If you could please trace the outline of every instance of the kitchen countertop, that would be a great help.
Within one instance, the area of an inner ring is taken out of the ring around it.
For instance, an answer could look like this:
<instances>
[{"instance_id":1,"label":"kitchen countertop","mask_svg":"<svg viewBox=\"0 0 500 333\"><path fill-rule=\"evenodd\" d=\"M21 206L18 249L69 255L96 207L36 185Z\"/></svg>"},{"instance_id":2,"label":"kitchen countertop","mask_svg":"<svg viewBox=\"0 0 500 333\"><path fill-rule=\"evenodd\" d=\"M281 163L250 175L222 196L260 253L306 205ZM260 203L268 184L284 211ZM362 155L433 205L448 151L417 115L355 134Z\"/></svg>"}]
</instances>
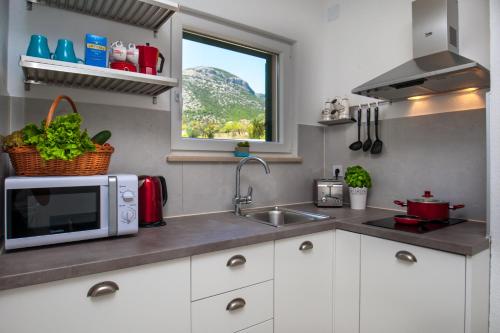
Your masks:
<instances>
[{"instance_id":1,"label":"kitchen countertop","mask_svg":"<svg viewBox=\"0 0 500 333\"><path fill-rule=\"evenodd\" d=\"M364 211L357 211L346 208L319 209L310 204L288 206L291 208L321 213L334 217L330 220L314 222L277 228L236 216L229 212L171 218L167 220L167 226L158 228L140 229L138 235L109 239L95 240L14 251L0 255L0 290L4 290L125 268L242 246L335 229L339 229L463 255L473 255L489 248L489 240L485 237L486 225L480 222L466 222L424 234L414 234L366 225L362 222L393 216L396 212L389 210L369 208Z\"/></svg>"}]
</instances>

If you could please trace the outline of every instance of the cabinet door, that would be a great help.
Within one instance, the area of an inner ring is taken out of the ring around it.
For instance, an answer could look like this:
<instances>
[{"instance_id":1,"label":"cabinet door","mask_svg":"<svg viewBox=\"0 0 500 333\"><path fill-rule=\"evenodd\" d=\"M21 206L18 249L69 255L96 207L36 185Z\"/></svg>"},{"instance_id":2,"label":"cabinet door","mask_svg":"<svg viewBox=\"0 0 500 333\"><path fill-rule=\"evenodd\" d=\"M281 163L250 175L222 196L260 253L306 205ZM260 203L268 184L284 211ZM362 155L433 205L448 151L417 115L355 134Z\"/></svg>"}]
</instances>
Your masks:
<instances>
[{"instance_id":1,"label":"cabinet door","mask_svg":"<svg viewBox=\"0 0 500 333\"><path fill-rule=\"evenodd\" d=\"M332 333L333 301L332 289L333 285L333 231L319 233L276 241L275 248L275 333L301 333L305 332L326 333Z\"/></svg>"},{"instance_id":2,"label":"cabinet door","mask_svg":"<svg viewBox=\"0 0 500 333\"><path fill-rule=\"evenodd\" d=\"M361 296L360 333L460 333L464 332L465 310L465 256L457 255L362 235L361 242Z\"/></svg>"},{"instance_id":3,"label":"cabinet door","mask_svg":"<svg viewBox=\"0 0 500 333\"><path fill-rule=\"evenodd\" d=\"M0 319L2 332L17 333L51 333L60 332L83 333L137 332L160 333L160 332L190 333L190 265L189 258L92 275L0 292ZM119 288L115 293L96 297L87 297L88 290L94 285L104 281L114 281Z\"/></svg>"},{"instance_id":4,"label":"cabinet door","mask_svg":"<svg viewBox=\"0 0 500 333\"><path fill-rule=\"evenodd\" d=\"M359 333L359 319L360 275L360 257L361 235L356 233L349 232L341 230L335 230L335 237L334 284L334 331L341 333Z\"/></svg>"}]
</instances>

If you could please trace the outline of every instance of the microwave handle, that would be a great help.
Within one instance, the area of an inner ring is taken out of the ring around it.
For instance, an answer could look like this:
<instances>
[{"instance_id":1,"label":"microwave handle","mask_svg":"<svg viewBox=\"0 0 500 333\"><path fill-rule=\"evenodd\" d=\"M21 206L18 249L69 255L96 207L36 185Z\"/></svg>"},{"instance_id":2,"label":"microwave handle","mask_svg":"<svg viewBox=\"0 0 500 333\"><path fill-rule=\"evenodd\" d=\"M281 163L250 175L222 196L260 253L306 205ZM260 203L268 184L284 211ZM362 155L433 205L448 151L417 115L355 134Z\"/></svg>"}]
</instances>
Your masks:
<instances>
[{"instance_id":1,"label":"microwave handle","mask_svg":"<svg viewBox=\"0 0 500 333\"><path fill-rule=\"evenodd\" d=\"M108 210L109 208L108 214L109 218L108 223L108 236L116 236L118 233L118 219L117 215L118 203L117 204L118 197L117 193L118 191L117 176L108 176Z\"/></svg>"}]
</instances>

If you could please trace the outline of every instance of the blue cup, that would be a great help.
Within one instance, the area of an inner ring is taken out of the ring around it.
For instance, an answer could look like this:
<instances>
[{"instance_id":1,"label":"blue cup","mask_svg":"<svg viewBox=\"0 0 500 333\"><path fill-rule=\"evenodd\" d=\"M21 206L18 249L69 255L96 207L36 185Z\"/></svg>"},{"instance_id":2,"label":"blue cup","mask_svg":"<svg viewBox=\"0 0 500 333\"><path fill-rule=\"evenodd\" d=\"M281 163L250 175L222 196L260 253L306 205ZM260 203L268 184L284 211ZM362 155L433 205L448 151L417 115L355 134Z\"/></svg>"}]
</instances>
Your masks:
<instances>
[{"instance_id":1,"label":"blue cup","mask_svg":"<svg viewBox=\"0 0 500 333\"><path fill-rule=\"evenodd\" d=\"M56 60L74 63L80 62L83 63L83 60L76 57L74 50L73 43L71 40L65 39L59 39L57 45L56 50L54 56L54 60Z\"/></svg>"},{"instance_id":2,"label":"blue cup","mask_svg":"<svg viewBox=\"0 0 500 333\"><path fill-rule=\"evenodd\" d=\"M51 58L51 54L49 49L48 42L46 37L42 35L32 35L30 41L27 52L26 53L27 56L37 57L49 59Z\"/></svg>"}]
</instances>

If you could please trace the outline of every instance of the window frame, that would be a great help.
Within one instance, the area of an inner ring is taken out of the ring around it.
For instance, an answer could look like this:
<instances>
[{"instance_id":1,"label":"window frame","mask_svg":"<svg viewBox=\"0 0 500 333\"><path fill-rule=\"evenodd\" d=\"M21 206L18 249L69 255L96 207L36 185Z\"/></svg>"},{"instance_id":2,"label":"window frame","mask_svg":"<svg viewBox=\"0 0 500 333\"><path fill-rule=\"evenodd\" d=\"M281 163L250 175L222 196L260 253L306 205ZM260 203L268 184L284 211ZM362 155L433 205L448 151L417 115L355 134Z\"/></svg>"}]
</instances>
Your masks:
<instances>
[{"instance_id":1,"label":"window frame","mask_svg":"<svg viewBox=\"0 0 500 333\"><path fill-rule=\"evenodd\" d=\"M191 32L209 36L242 45L247 45L254 48L278 55L279 60L275 62L277 79L275 84L271 85L276 91L277 98L273 99L277 111L278 121L273 123L274 127L274 133L279 133L278 141L253 141L251 145L254 152L296 154L296 144L293 139L296 135L297 131L295 119L296 114L292 97L292 63L291 59L293 43L273 38L255 31L248 30L222 19L216 20L212 16L194 15L180 12L173 17L171 25L172 42L171 52L172 66L171 71L173 76L179 78L179 86L171 90L171 137L172 151L228 152L233 151L236 143L244 140L185 138L182 137L182 53L183 31L186 30Z\"/></svg>"},{"instance_id":2,"label":"window frame","mask_svg":"<svg viewBox=\"0 0 500 333\"><path fill-rule=\"evenodd\" d=\"M279 84L278 79L278 74L275 69L279 62L279 55L250 46L238 44L233 41L229 41L213 36L209 36L205 33L201 33L193 31L187 29L183 29L183 41L186 39L192 41L215 47L240 53L264 59L266 63L265 69L266 73L265 78L265 93L266 97L265 104L265 142L276 142L279 137L279 127L274 125L279 121L279 109L275 101L278 97L279 92L276 89ZM245 140L252 141L252 139L228 139L231 141L238 141ZM229 140L227 139L209 139L212 140Z\"/></svg>"}]
</instances>

